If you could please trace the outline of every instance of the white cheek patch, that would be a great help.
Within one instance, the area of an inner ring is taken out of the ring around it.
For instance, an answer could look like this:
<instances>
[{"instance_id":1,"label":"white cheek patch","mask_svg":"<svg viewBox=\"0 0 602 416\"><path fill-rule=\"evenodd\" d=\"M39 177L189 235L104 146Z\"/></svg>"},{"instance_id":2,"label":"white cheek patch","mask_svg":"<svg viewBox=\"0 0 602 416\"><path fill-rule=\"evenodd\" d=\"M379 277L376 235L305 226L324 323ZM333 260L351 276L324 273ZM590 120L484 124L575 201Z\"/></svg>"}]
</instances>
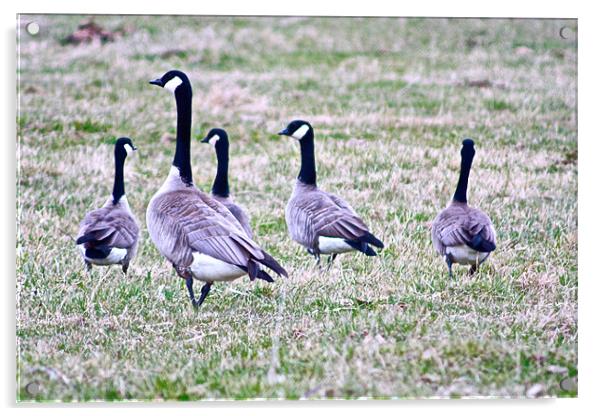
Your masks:
<instances>
[{"instance_id":1,"label":"white cheek patch","mask_svg":"<svg viewBox=\"0 0 602 416\"><path fill-rule=\"evenodd\" d=\"M176 88L183 82L181 78L177 76L174 76L171 80L166 83L164 87L173 93L174 93Z\"/></svg>"},{"instance_id":2,"label":"white cheek patch","mask_svg":"<svg viewBox=\"0 0 602 416\"><path fill-rule=\"evenodd\" d=\"M292 137L298 140L301 140L305 135L309 129L309 126L306 124L304 124L296 130L291 136Z\"/></svg>"},{"instance_id":3,"label":"white cheek patch","mask_svg":"<svg viewBox=\"0 0 602 416\"><path fill-rule=\"evenodd\" d=\"M129 144L126 143L124 146L125 149L128 156L130 156L134 151L133 147Z\"/></svg>"},{"instance_id":4,"label":"white cheek patch","mask_svg":"<svg viewBox=\"0 0 602 416\"><path fill-rule=\"evenodd\" d=\"M215 146L215 145L219 139L220 137L216 134L217 135L213 135L209 140L209 144L210 143Z\"/></svg>"}]
</instances>

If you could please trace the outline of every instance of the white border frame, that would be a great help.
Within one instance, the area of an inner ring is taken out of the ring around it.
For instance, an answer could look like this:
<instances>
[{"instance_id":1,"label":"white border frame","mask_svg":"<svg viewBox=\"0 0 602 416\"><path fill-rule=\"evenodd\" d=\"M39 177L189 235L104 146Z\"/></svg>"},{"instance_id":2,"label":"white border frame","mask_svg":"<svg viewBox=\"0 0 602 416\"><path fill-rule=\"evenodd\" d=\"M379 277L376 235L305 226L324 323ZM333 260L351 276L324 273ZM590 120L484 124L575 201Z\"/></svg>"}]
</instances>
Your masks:
<instances>
[{"instance_id":1,"label":"white border frame","mask_svg":"<svg viewBox=\"0 0 602 416\"><path fill-rule=\"evenodd\" d=\"M207 402L192 404L135 404L44 405L52 408L43 411L53 414L81 412L83 406L89 414L104 414L110 406L112 411L164 415L168 408L188 412L240 414L243 409L264 415L281 414L283 410L290 414L323 413L341 410L347 413L364 413L370 408L389 415L407 412L459 414L464 416L486 412L493 415L524 410L534 413L563 414L586 411L590 405L595 406L600 382L600 331L602 274L597 263L597 244L602 234L600 225L601 196L601 128L598 122L602 92L600 88L600 47L602 20L593 2L567 1L532 2L507 0L493 4L475 1L426 1L393 4L389 1L377 0L359 2L307 0L291 3L257 0L250 2L227 0L208 2L162 2L105 0L101 2L23 0L19 2L5 2L1 16L4 38L2 43L4 62L9 63L2 66L2 117L5 141L9 148L2 152L2 192L4 199L1 230L11 230L4 234L0 254L8 273L4 275L4 318L2 322L3 341L1 345L4 372L0 378L1 404L10 408L7 414L37 411L44 406L15 404L15 250L16 94L16 54L16 13L150 14L296 15L395 16L513 17L579 18L579 74L578 125L579 129L578 196L579 240L579 398L546 400L493 400L449 401L445 400L334 402Z\"/></svg>"}]
</instances>

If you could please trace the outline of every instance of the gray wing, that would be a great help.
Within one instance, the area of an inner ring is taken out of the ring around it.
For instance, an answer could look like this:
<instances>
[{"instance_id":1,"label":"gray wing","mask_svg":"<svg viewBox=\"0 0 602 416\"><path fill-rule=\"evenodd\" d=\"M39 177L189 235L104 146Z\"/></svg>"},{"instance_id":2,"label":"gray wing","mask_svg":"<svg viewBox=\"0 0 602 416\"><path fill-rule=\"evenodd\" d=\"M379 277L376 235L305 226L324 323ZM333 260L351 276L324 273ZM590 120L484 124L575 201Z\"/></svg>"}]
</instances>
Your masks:
<instances>
[{"instance_id":1,"label":"gray wing","mask_svg":"<svg viewBox=\"0 0 602 416\"><path fill-rule=\"evenodd\" d=\"M329 198L338 206L342 209L347 211L351 214L357 217L358 217L357 213L356 212L345 200L338 196L330 193L324 192L325 195Z\"/></svg>"},{"instance_id":2,"label":"gray wing","mask_svg":"<svg viewBox=\"0 0 602 416\"><path fill-rule=\"evenodd\" d=\"M333 204L325 204L317 217L317 231L319 236L335 237L353 240L357 239L370 232L367 226L348 203L341 198L332 194L324 193L325 197Z\"/></svg>"},{"instance_id":3,"label":"gray wing","mask_svg":"<svg viewBox=\"0 0 602 416\"><path fill-rule=\"evenodd\" d=\"M96 246L103 245L127 249L132 247L136 244L139 232L139 228L132 216L124 210L112 207L105 207L89 212L81 223L78 235L77 244L88 243Z\"/></svg>"},{"instance_id":4,"label":"gray wing","mask_svg":"<svg viewBox=\"0 0 602 416\"><path fill-rule=\"evenodd\" d=\"M289 202L287 217L289 228L294 239L307 247L315 248L319 236L343 238L350 240L356 240L369 232L368 228L351 207L343 200L331 194L317 190L312 192L299 195Z\"/></svg>"},{"instance_id":5,"label":"gray wing","mask_svg":"<svg viewBox=\"0 0 602 416\"><path fill-rule=\"evenodd\" d=\"M432 230L432 240L436 250L443 256L445 253L445 248L460 245L467 245L479 251L494 251L496 242L496 234L492 223L488 216L480 210L466 206L449 205L449 207L440 212L433 223Z\"/></svg>"},{"instance_id":6,"label":"gray wing","mask_svg":"<svg viewBox=\"0 0 602 416\"><path fill-rule=\"evenodd\" d=\"M209 196L196 189L194 191L198 194L197 197L200 197L203 202L212 210L240 230L244 231L240 223L230 210L225 206L223 202Z\"/></svg>"},{"instance_id":7,"label":"gray wing","mask_svg":"<svg viewBox=\"0 0 602 416\"><path fill-rule=\"evenodd\" d=\"M253 233L250 224L249 218L241 207L232 202L224 204L225 206L231 213L236 219L248 237L252 239L253 237Z\"/></svg>"},{"instance_id":8,"label":"gray wing","mask_svg":"<svg viewBox=\"0 0 602 416\"><path fill-rule=\"evenodd\" d=\"M197 252L205 254L231 264L246 267L250 260L262 261L266 254L259 246L244 234L233 222L237 222L230 212L221 204L196 189L192 189L167 193L158 197L153 203L151 211L151 221L152 233L162 237L156 242L162 252L169 260L177 265L187 267L193 262L192 253Z\"/></svg>"}]
</instances>

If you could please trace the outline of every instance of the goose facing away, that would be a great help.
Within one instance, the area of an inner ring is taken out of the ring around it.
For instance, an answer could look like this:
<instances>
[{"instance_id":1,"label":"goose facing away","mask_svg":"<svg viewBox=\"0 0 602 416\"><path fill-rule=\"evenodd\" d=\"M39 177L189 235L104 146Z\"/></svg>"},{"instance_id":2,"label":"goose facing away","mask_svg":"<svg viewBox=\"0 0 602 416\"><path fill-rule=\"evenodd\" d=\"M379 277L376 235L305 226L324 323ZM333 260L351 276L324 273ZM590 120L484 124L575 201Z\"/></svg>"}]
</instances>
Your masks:
<instances>
[{"instance_id":1,"label":"goose facing away","mask_svg":"<svg viewBox=\"0 0 602 416\"><path fill-rule=\"evenodd\" d=\"M252 281L257 278L271 282L272 277L260 268L260 264L269 268L279 275L288 276L283 267L244 233L238 222L226 207L195 187L193 180L190 159L192 89L187 76L182 72L172 70L149 83L166 88L175 94L177 113L177 131L175 157L168 176L161 188L155 193L148 205L146 215L148 231L153 242L161 254L171 262L178 275L185 279L190 299L195 307L200 306L208 294L213 283L217 281L231 281L248 273ZM193 289L193 279L204 282L200 297L196 301Z\"/></svg>"},{"instance_id":2,"label":"goose facing away","mask_svg":"<svg viewBox=\"0 0 602 416\"><path fill-rule=\"evenodd\" d=\"M222 129L215 128L210 130L206 137L201 140L202 143L211 143L215 148L217 159L217 171L212 188L212 197L224 205L238 221L248 237L252 239L253 235L248 217L244 210L238 205L234 203L230 197L228 177L229 153L229 140L226 131Z\"/></svg>"},{"instance_id":3,"label":"goose facing away","mask_svg":"<svg viewBox=\"0 0 602 416\"><path fill-rule=\"evenodd\" d=\"M350 205L344 200L337 196L319 189L316 183L316 171L314 149L314 132L312 127L308 122L301 120L295 120L277 134L291 137L299 141L301 152L301 168L294 188L286 208L286 222L292 239L306 248L308 252L316 258L316 263L320 264L320 254L330 255L329 264L335 259L338 254L357 250L368 256L375 256L376 253L371 246L383 248L384 244L370 232L367 226Z\"/></svg>"},{"instance_id":4,"label":"goose facing away","mask_svg":"<svg viewBox=\"0 0 602 416\"><path fill-rule=\"evenodd\" d=\"M439 255L443 256L448 267L450 279L452 276L452 264L471 265L470 274L474 273L496 247L496 233L490 218L482 211L467 204L467 191L469 174L475 153L474 142L470 139L464 139L461 154L461 166L459 180L452 200L448 207L439 213L433 222L431 234L433 244Z\"/></svg>"},{"instance_id":5,"label":"goose facing away","mask_svg":"<svg viewBox=\"0 0 602 416\"><path fill-rule=\"evenodd\" d=\"M113 192L111 196L102 207L87 213L81 223L76 242L86 265L89 271L93 265L109 265L118 264L122 265L122 271L126 275L131 260L135 257L138 245L139 229L137 222L129 206L124 187L124 163L127 156L136 149L130 138L122 137L117 140L114 148L115 168Z\"/></svg>"}]
</instances>

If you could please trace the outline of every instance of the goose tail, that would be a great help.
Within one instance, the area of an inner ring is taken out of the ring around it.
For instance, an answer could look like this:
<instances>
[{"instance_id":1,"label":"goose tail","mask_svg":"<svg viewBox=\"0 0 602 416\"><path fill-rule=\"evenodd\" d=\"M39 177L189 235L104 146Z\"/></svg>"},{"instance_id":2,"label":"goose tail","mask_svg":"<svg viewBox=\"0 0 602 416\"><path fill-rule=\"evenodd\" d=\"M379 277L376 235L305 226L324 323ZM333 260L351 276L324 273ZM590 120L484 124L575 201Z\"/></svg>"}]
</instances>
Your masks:
<instances>
[{"instance_id":1,"label":"goose tail","mask_svg":"<svg viewBox=\"0 0 602 416\"><path fill-rule=\"evenodd\" d=\"M237 266L243 269L248 274L251 281L257 279L272 283L274 280L268 273L261 269L259 263L254 260L250 260L247 266Z\"/></svg>"},{"instance_id":2,"label":"goose tail","mask_svg":"<svg viewBox=\"0 0 602 416\"><path fill-rule=\"evenodd\" d=\"M476 235L466 244L473 249L479 252L493 252L496 248L496 244L486 239L480 233Z\"/></svg>"},{"instance_id":3,"label":"goose tail","mask_svg":"<svg viewBox=\"0 0 602 416\"><path fill-rule=\"evenodd\" d=\"M93 259L103 259L107 257L108 257L111 252L112 248L108 246L94 246L96 247L92 247L86 248L85 252L85 256L88 258Z\"/></svg>"},{"instance_id":4,"label":"goose tail","mask_svg":"<svg viewBox=\"0 0 602 416\"><path fill-rule=\"evenodd\" d=\"M384 248L384 245L382 241L377 238L372 234L368 232L358 239L361 242L363 242L374 246L378 248Z\"/></svg>"},{"instance_id":5,"label":"goose tail","mask_svg":"<svg viewBox=\"0 0 602 416\"><path fill-rule=\"evenodd\" d=\"M259 265L254 261L252 260L248 262L247 268L247 272L251 280L252 281L256 279L258 275L260 270Z\"/></svg>"},{"instance_id":6,"label":"goose tail","mask_svg":"<svg viewBox=\"0 0 602 416\"><path fill-rule=\"evenodd\" d=\"M357 250L368 256L377 256L377 254L368 244L368 243L361 241L345 240L346 243L350 246L356 250Z\"/></svg>"},{"instance_id":7,"label":"goose tail","mask_svg":"<svg viewBox=\"0 0 602 416\"><path fill-rule=\"evenodd\" d=\"M272 277L269 274L262 270L260 270L257 275L257 279L263 280L268 282L273 283L274 281Z\"/></svg>"},{"instance_id":8,"label":"goose tail","mask_svg":"<svg viewBox=\"0 0 602 416\"><path fill-rule=\"evenodd\" d=\"M92 241L96 241L95 237L93 233L88 233L90 234L85 234L79 237L76 241L76 245L79 245L87 243Z\"/></svg>"},{"instance_id":9,"label":"goose tail","mask_svg":"<svg viewBox=\"0 0 602 416\"><path fill-rule=\"evenodd\" d=\"M275 272L279 275L286 277L288 277L288 273L287 272L274 258L264 251L263 250L264 258L260 260L258 259L257 261Z\"/></svg>"}]
</instances>

